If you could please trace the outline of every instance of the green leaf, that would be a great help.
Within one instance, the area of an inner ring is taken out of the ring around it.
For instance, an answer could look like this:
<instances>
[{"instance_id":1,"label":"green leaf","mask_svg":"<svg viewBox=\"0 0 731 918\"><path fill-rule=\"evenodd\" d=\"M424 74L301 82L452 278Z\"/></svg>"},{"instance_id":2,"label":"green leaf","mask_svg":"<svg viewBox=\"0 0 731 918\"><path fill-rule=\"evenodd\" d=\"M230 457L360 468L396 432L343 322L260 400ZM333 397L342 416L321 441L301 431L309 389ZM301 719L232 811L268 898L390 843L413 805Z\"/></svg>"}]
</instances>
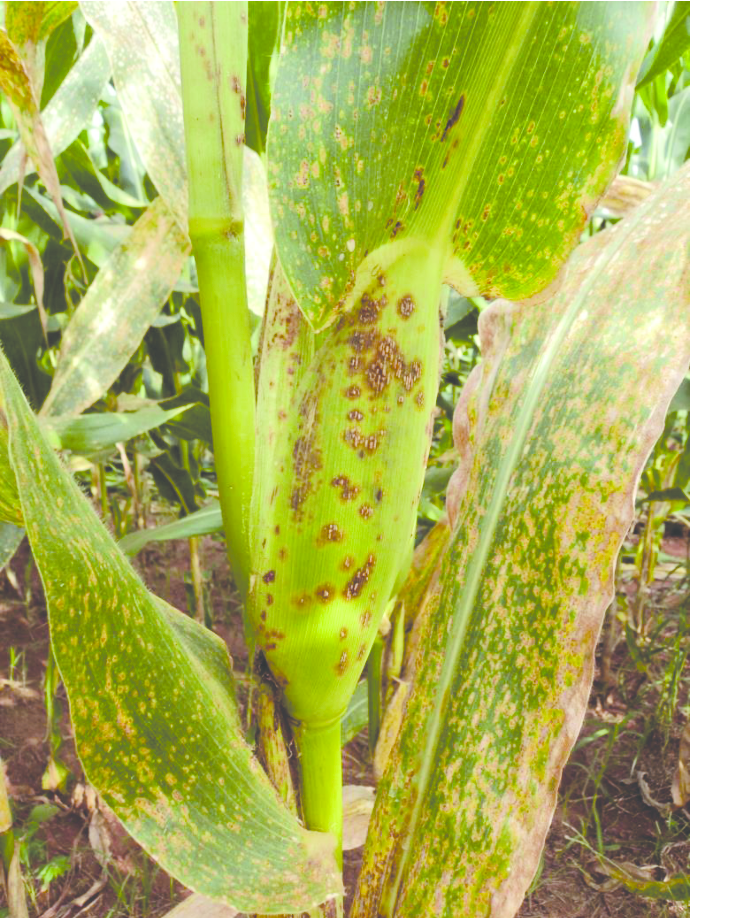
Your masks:
<instances>
[{"instance_id":1,"label":"green leaf","mask_svg":"<svg viewBox=\"0 0 731 918\"><path fill-rule=\"evenodd\" d=\"M341 742L343 746L349 742L368 725L369 720L368 709L368 683L366 679L357 684L345 714L341 722Z\"/></svg>"},{"instance_id":2,"label":"green leaf","mask_svg":"<svg viewBox=\"0 0 731 918\"><path fill-rule=\"evenodd\" d=\"M44 76L40 102L42 111L46 107L69 73L84 47L83 39L75 28L73 18L68 18L49 38L44 53Z\"/></svg>"},{"instance_id":3,"label":"green leaf","mask_svg":"<svg viewBox=\"0 0 731 918\"><path fill-rule=\"evenodd\" d=\"M690 898L690 880L689 876L681 874L668 877L666 880L660 881L653 878L654 868L650 867L639 866L631 862L621 862L613 861L605 857L600 857L601 870L611 878L607 885L611 888L615 885L611 880L620 882L625 888L642 897L658 900L688 902Z\"/></svg>"},{"instance_id":4,"label":"green leaf","mask_svg":"<svg viewBox=\"0 0 731 918\"><path fill-rule=\"evenodd\" d=\"M137 149L152 181L171 212L181 231L187 233L188 211L184 137L180 96L180 70L175 13L171 2L137 3L120 1L111 3L82 0L80 6L85 18L103 41L111 63L115 87Z\"/></svg>"},{"instance_id":5,"label":"green leaf","mask_svg":"<svg viewBox=\"0 0 731 918\"><path fill-rule=\"evenodd\" d=\"M665 489L651 492L639 503L652 502L667 502L680 503L684 506L689 506L690 499L683 489L679 487L673 487Z\"/></svg>"},{"instance_id":6,"label":"green leaf","mask_svg":"<svg viewBox=\"0 0 731 918\"><path fill-rule=\"evenodd\" d=\"M25 530L21 527L4 521L0 523L0 572L12 560L25 535ZM8 463L4 454L0 459L0 463ZM5 478L4 473L0 478ZM0 483L0 490L3 488ZM0 498L0 505L2 501Z\"/></svg>"},{"instance_id":7,"label":"green leaf","mask_svg":"<svg viewBox=\"0 0 731 918\"><path fill-rule=\"evenodd\" d=\"M276 69L284 7L284 2L249 2L249 42L247 62L246 112L245 133L247 146L257 153L265 154L268 123L270 115L271 97L272 69Z\"/></svg>"},{"instance_id":8,"label":"green leaf","mask_svg":"<svg viewBox=\"0 0 731 918\"><path fill-rule=\"evenodd\" d=\"M196 498L198 489L191 473L175 461L170 454L166 452L152 460L149 467L161 496L171 504L178 504L181 509L181 515L193 512L197 509Z\"/></svg>"},{"instance_id":9,"label":"green leaf","mask_svg":"<svg viewBox=\"0 0 731 918\"><path fill-rule=\"evenodd\" d=\"M680 411L690 411L690 378L686 376L683 380L673 398L669 408L669 413Z\"/></svg>"},{"instance_id":10,"label":"green leaf","mask_svg":"<svg viewBox=\"0 0 731 918\"><path fill-rule=\"evenodd\" d=\"M90 197L104 210L116 210L115 205L130 208L145 208L148 202L134 197L117 187L98 170L83 144L77 139L60 155L59 160L62 181L68 176L80 190Z\"/></svg>"},{"instance_id":11,"label":"green leaf","mask_svg":"<svg viewBox=\"0 0 731 918\"><path fill-rule=\"evenodd\" d=\"M98 267L102 267L120 242L129 236L132 228L105 218L94 220L82 217L70 210L67 214L67 220L84 255ZM23 189L23 209L26 215L53 239L62 239L62 233L59 229L62 225L56 209L51 200L34 187L28 186ZM65 194L70 190L65 188Z\"/></svg>"},{"instance_id":12,"label":"green leaf","mask_svg":"<svg viewBox=\"0 0 731 918\"><path fill-rule=\"evenodd\" d=\"M0 302L0 320L11 319L18 317L37 310L37 306L32 304L24 305L4 302Z\"/></svg>"},{"instance_id":13,"label":"green leaf","mask_svg":"<svg viewBox=\"0 0 731 918\"><path fill-rule=\"evenodd\" d=\"M614 175L625 148L634 79L646 46L652 11L648 4L434 3L332 4L288 5L283 49L274 93L268 143L270 190L278 251L296 299L317 332L334 320L358 275L377 270L393 257L384 247L392 242L425 241L443 261L443 278L464 294L525 299L545 289L577 242L592 209Z\"/></svg>"},{"instance_id":14,"label":"green leaf","mask_svg":"<svg viewBox=\"0 0 731 918\"><path fill-rule=\"evenodd\" d=\"M46 442L4 358L0 357L0 400L10 436L9 448L30 541L47 598L53 651L67 691L77 748L85 773L134 838L173 876L191 888L245 912L285 912L306 910L342 889L333 856L333 839L305 831L282 804L241 734L229 657L223 641L149 593Z\"/></svg>"},{"instance_id":15,"label":"green leaf","mask_svg":"<svg viewBox=\"0 0 731 918\"><path fill-rule=\"evenodd\" d=\"M76 417L53 417L46 419L43 425L50 441L55 449L67 449L82 455L92 455L169 422L188 410L187 405L168 410L155 405L131 412L108 412L96 414L87 414Z\"/></svg>"},{"instance_id":16,"label":"green leaf","mask_svg":"<svg viewBox=\"0 0 731 918\"><path fill-rule=\"evenodd\" d=\"M166 541L178 539L183 539L218 532L223 529L223 524L221 511L219 502L214 500L211 504L179 520L150 529L142 530L124 536L119 543L120 548L130 556L134 556L144 547L151 542Z\"/></svg>"},{"instance_id":17,"label":"green leaf","mask_svg":"<svg viewBox=\"0 0 731 918\"><path fill-rule=\"evenodd\" d=\"M81 258L63 206L60 186L52 151L40 111L35 73L36 47L32 41L25 42L21 49L15 45L6 32L0 28L0 89L5 95L17 124L23 145L54 202L64 229L65 235L69 237L76 253Z\"/></svg>"},{"instance_id":18,"label":"green leaf","mask_svg":"<svg viewBox=\"0 0 731 918\"><path fill-rule=\"evenodd\" d=\"M73 13L77 6L77 2L24 2L17 1L5 4L5 27L12 42L17 46L22 46L29 42L35 44L47 38L54 29L65 21Z\"/></svg>"},{"instance_id":19,"label":"green leaf","mask_svg":"<svg viewBox=\"0 0 731 918\"><path fill-rule=\"evenodd\" d=\"M127 239L119 245L97 274L64 333L60 354L50 393L43 407L44 415L79 414L103 395L125 366L140 343L150 323L160 310L178 278L189 251L188 238L181 233L162 199L158 197L137 221Z\"/></svg>"},{"instance_id":20,"label":"green leaf","mask_svg":"<svg viewBox=\"0 0 731 918\"><path fill-rule=\"evenodd\" d=\"M689 169L685 168L617 225L582 244L569 261L561 292L539 309L494 303L480 315L483 361L467 383L455 417L455 433L466 471L450 484L455 530L440 572L423 603L404 679L412 686L396 748L379 789L352 918L379 913L407 918L483 914L501 918L514 915L533 877L555 805L561 773L582 723L593 676L595 647L605 609L613 594L615 561L634 515L633 496L645 462L662 429L665 411L688 367L688 319Z\"/></svg>"},{"instance_id":21,"label":"green leaf","mask_svg":"<svg viewBox=\"0 0 731 918\"><path fill-rule=\"evenodd\" d=\"M116 89L137 149L153 183L170 208L179 226L188 233L188 199L177 27L173 5L169 0L153 3L116 2L112 4L93 0L82 0L81 7L86 18L103 40L111 59ZM250 309L257 315L263 315L273 241L264 171L261 161L251 149L245 150L244 189L247 296ZM141 110L147 114L145 118L138 117Z\"/></svg>"},{"instance_id":22,"label":"green leaf","mask_svg":"<svg viewBox=\"0 0 731 918\"><path fill-rule=\"evenodd\" d=\"M640 89L649 84L658 76L674 65L690 49L690 2L686 0L676 0L671 18L659 42L647 56L643 63L638 77L637 88Z\"/></svg>"},{"instance_id":23,"label":"green leaf","mask_svg":"<svg viewBox=\"0 0 731 918\"><path fill-rule=\"evenodd\" d=\"M673 95L669 102L668 111L671 128L667 131L664 149L664 163L663 176L669 176L686 161L689 155L690 147L690 86Z\"/></svg>"},{"instance_id":24,"label":"green leaf","mask_svg":"<svg viewBox=\"0 0 731 918\"><path fill-rule=\"evenodd\" d=\"M165 423L165 431L180 439L190 441L200 440L213 447L213 439L210 408L205 404L199 402L190 406L174 420Z\"/></svg>"},{"instance_id":25,"label":"green leaf","mask_svg":"<svg viewBox=\"0 0 731 918\"><path fill-rule=\"evenodd\" d=\"M44 343L42 326L37 309L30 313L7 319L0 324L0 343L14 372L18 377L31 403L35 409L39 408L49 391L51 384L50 376L39 367L37 357Z\"/></svg>"}]
</instances>

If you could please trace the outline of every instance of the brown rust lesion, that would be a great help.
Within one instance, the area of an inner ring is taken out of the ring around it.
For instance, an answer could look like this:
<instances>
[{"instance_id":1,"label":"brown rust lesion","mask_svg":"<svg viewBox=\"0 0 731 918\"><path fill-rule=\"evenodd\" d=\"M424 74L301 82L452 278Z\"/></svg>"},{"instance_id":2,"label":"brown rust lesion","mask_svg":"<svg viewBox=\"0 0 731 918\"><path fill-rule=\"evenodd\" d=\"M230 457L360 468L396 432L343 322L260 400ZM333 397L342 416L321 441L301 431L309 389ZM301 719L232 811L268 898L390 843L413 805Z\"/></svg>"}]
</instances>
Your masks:
<instances>
[{"instance_id":1,"label":"brown rust lesion","mask_svg":"<svg viewBox=\"0 0 731 918\"><path fill-rule=\"evenodd\" d=\"M407 294L399 299L398 306L398 314L405 320L411 316L415 309L415 304L410 294Z\"/></svg>"},{"instance_id":2,"label":"brown rust lesion","mask_svg":"<svg viewBox=\"0 0 731 918\"><path fill-rule=\"evenodd\" d=\"M343 591L343 597L349 600L357 598L370 579L371 574L376 562L376 556L370 552L363 567L358 568L346 585Z\"/></svg>"},{"instance_id":3,"label":"brown rust lesion","mask_svg":"<svg viewBox=\"0 0 731 918\"><path fill-rule=\"evenodd\" d=\"M355 484L351 482L347 475L338 475L331 480L331 485L339 489L341 500L346 501L354 499L360 491L360 488Z\"/></svg>"},{"instance_id":4,"label":"brown rust lesion","mask_svg":"<svg viewBox=\"0 0 731 918\"><path fill-rule=\"evenodd\" d=\"M453 111L448 119L441 137L441 142L444 142L447 138L454 125L456 125L460 118L464 109L465 99L464 93L462 94L459 99Z\"/></svg>"},{"instance_id":5,"label":"brown rust lesion","mask_svg":"<svg viewBox=\"0 0 731 918\"><path fill-rule=\"evenodd\" d=\"M316 424L319 416L312 410L317 406L311 398L306 398L300 408L300 415L305 417L300 427L304 429L302 434L294 442L292 455L293 461L293 486L290 498L290 506L294 513L296 519L301 519L303 505L313 490L313 474L323 468L323 461L322 452L317 445L317 435Z\"/></svg>"},{"instance_id":6,"label":"brown rust lesion","mask_svg":"<svg viewBox=\"0 0 731 918\"><path fill-rule=\"evenodd\" d=\"M315 594L319 602L323 604L329 604L335 597L335 587L329 583L324 583L317 587Z\"/></svg>"},{"instance_id":7,"label":"brown rust lesion","mask_svg":"<svg viewBox=\"0 0 731 918\"><path fill-rule=\"evenodd\" d=\"M318 544L339 543L344 539L344 533L336 521L324 525L321 530L318 540Z\"/></svg>"}]
</instances>

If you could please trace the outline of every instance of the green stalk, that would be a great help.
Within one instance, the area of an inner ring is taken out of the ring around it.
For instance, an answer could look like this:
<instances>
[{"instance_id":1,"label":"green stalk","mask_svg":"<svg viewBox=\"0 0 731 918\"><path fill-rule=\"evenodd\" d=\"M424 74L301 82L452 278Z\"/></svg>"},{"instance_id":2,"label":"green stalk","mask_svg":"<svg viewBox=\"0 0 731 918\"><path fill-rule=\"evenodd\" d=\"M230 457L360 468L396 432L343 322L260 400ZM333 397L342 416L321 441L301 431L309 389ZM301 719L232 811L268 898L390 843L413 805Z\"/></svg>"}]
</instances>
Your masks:
<instances>
[{"instance_id":1,"label":"green stalk","mask_svg":"<svg viewBox=\"0 0 731 918\"><path fill-rule=\"evenodd\" d=\"M250 565L248 524L254 464L255 395L245 277L243 215L244 123L247 62L247 3L188 2L175 5L179 21L183 106L189 181L189 230L198 273L217 475L227 546L235 578L244 603L248 594Z\"/></svg>"},{"instance_id":2,"label":"green stalk","mask_svg":"<svg viewBox=\"0 0 731 918\"><path fill-rule=\"evenodd\" d=\"M337 839L336 859L342 868L342 773L341 750L341 724L339 718L325 725L309 726L303 723L292 725L299 756L300 772L300 792L302 812L306 826L312 830L332 833Z\"/></svg>"}]
</instances>

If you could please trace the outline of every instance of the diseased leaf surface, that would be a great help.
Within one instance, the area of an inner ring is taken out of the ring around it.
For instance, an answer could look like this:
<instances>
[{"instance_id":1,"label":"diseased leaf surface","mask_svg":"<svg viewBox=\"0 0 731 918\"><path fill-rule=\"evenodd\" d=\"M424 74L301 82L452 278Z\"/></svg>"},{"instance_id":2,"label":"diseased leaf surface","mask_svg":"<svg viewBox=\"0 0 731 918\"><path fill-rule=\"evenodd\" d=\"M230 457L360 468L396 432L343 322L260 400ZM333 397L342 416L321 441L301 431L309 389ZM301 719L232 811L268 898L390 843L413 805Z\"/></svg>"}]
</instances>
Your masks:
<instances>
[{"instance_id":1,"label":"diseased leaf surface","mask_svg":"<svg viewBox=\"0 0 731 918\"><path fill-rule=\"evenodd\" d=\"M64 333L61 350L50 393L43 407L43 414L56 415L79 413L102 397L132 356L177 281L190 248L187 238L180 230L162 198L157 198L136 222L127 239L117 247L96 276Z\"/></svg>"},{"instance_id":2,"label":"diseased leaf surface","mask_svg":"<svg viewBox=\"0 0 731 918\"><path fill-rule=\"evenodd\" d=\"M433 583L417 624L420 638L412 653L413 686L396 750L377 799L353 918L377 913L402 918L488 914L493 918L513 917L534 874L555 803L561 773L581 725L593 674L593 654L604 611L612 597L616 555L633 517L636 484L688 362L688 304L689 174L686 168L614 228L599 234L573 253L561 292L540 308L492 305L479 320L485 357L457 408L466 420L468 476L449 484L462 492L452 504L457 526L438 583Z\"/></svg>"},{"instance_id":3,"label":"diseased leaf surface","mask_svg":"<svg viewBox=\"0 0 731 918\"><path fill-rule=\"evenodd\" d=\"M284 46L274 92L268 147L272 211L279 254L295 296L316 331L333 321L363 259L393 239L418 236L447 256L445 277L464 293L524 299L547 287L576 243L591 209L613 176L624 150L634 78L647 43L652 7L644 3L332 3L287 5Z\"/></svg>"},{"instance_id":4,"label":"diseased leaf surface","mask_svg":"<svg viewBox=\"0 0 731 918\"><path fill-rule=\"evenodd\" d=\"M56 157L74 140L89 122L111 74L111 68L101 39L94 36L42 113L43 123L52 153ZM6 154L0 167L0 195L18 179L22 155L21 143L17 141ZM26 167L26 175L34 171L30 161Z\"/></svg>"},{"instance_id":5,"label":"diseased leaf surface","mask_svg":"<svg viewBox=\"0 0 731 918\"><path fill-rule=\"evenodd\" d=\"M241 735L229 656L220 639L148 592L44 439L4 357L0 354L0 402L9 432L9 456L17 478L28 535L47 598L53 650L66 686L79 757L87 775L136 840L172 875L194 890L247 912L300 912L341 889L333 854L334 839L305 831L283 805Z\"/></svg>"},{"instance_id":6,"label":"diseased leaf surface","mask_svg":"<svg viewBox=\"0 0 731 918\"><path fill-rule=\"evenodd\" d=\"M104 43L111 62L115 85L138 151L149 175L182 231L187 232L187 187L179 60L176 20L172 2L134 3L121 0L111 3L82 0L81 7L84 16Z\"/></svg>"}]
</instances>

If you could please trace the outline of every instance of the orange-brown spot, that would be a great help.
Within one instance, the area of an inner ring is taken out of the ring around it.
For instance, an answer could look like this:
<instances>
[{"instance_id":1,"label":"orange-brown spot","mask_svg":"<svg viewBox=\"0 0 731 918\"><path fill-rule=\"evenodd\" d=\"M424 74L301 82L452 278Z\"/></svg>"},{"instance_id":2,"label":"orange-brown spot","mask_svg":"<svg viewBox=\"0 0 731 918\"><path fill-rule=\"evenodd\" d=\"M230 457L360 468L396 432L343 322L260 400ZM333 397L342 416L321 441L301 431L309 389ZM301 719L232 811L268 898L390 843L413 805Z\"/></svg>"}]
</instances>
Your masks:
<instances>
[{"instance_id":1,"label":"orange-brown spot","mask_svg":"<svg viewBox=\"0 0 731 918\"><path fill-rule=\"evenodd\" d=\"M318 599L322 604L326 604L332 601L335 595L335 587L328 583L318 586L315 592Z\"/></svg>"},{"instance_id":2,"label":"orange-brown spot","mask_svg":"<svg viewBox=\"0 0 731 918\"><path fill-rule=\"evenodd\" d=\"M348 655L345 649L341 654L339 661L335 668L337 673L341 676L344 675L347 670L348 659Z\"/></svg>"},{"instance_id":3,"label":"orange-brown spot","mask_svg":"<svg viewBox=\"0 0 731 918\"><path fill-rule=\"evenodd\" d=\"M366 653L367 648L366 644L362 644L359 649L358 651L357 658L358 660L362 660Z\"/></svg>"},{"instance_id":4,"label":"orange-brown spot","mask_svg":"<svg viewBox=\"0 0 731 918\"><path fill-rule=\"evenodd\" d=\"M365 564L360 568L358 568L343 590L343 596L347 599L353 599L358 597L369 580L373 568L376 562L375 555L369 554Z\"/></svg>"},{"instance_id":5,"label":"orange-brown spot","mask_svg":"<svg viewBox=\"0 0 731 918\"><path fill-rule=\"evenodd\" d=\"M377 321L379 312L377 303L370 298L366 293L361 298L361 306L358 313L358 319L361 324L372 324Z\"/></svg>"},{"instance_id":6,"label":"orange-brown spot","mask_svg":"<svg viewBox=\"0 0 731 918\"><path fill-rule=\"evenodd\" d=\"M354 562L353 556L347 555L343 560L342 565L343 569L347 570L351 568Z\"/></svg>"},{"instance_id":7,"label":"orange-brown spot","mask_svg":"<svg viewBox=\"0 0 731 918\"><path fill-rule=\"evenodd\" d=\"M341 499L347 501L355 498L359 492L359 487L351 482L347 476L341 475L334 478L331 482L332 486L341 489Z\"/></svg>"},{"instance_id":8,"label":"orange-brown spot","mask_svg":"<svg viewBox=\"0 0 731 918\"><path fill-rule=\"evenodd\" d=\"M345 391L345 395L347 398L354 399L360 397L361 393L361 389L356 385L348 387Z\"/></svg>"},{"instance_id":9,"label":"orange-brown spot","mask_svg":"<svg viewBox=\"0 0 731 918\"><path fill-rule=\"evenodd\" d=\"M407 294L399 300L398 307L398 311L402 318L407 319L411 316L415 308L414 302L411 296Z\"/></svg>"},{"instance_id":10,"label":"orange-brown spot","mask_svg":"<svg viewBox=\"0 0 731 918\"><path fill-rule=\"evenodd\" d=\"M341 627L339 634L340 640L345 640L347 637L348 633L347 628L343 627L342 629Z\"/></svg>"},{"instance_id":11,"label":"orange-brown spot","mask_svg":"<svg viewBox=\"0 0 731 918\"><path fill-rule=\"evenodd\" d=\"M325 524L322 528L319 541L324 543L329 542L340 542L344 538L344 534L336 522Z\"/></svg>"},{"instance_id":12,"label":"orange-brown spot","mask_svg":"<svg viewBox=\"0 0 731 918\"><path fill-rule=\"evenodd\" d=\"M359 410L355 409L350 411L347 415L347 420L354 421L358 422L364 420L364 414Z\"/></svg>"},{"instance_id":13,"label":"orange-brown spot","mask_svg":"<svg viewBox=\"0 0 731 918\"><path fill-rule=\"evenodd\" d=\"M363 503L359 509L359 515L364 519L369 519L373 515L374 511L373 507L366 503Z\"/></svg>"}]
</instances>

